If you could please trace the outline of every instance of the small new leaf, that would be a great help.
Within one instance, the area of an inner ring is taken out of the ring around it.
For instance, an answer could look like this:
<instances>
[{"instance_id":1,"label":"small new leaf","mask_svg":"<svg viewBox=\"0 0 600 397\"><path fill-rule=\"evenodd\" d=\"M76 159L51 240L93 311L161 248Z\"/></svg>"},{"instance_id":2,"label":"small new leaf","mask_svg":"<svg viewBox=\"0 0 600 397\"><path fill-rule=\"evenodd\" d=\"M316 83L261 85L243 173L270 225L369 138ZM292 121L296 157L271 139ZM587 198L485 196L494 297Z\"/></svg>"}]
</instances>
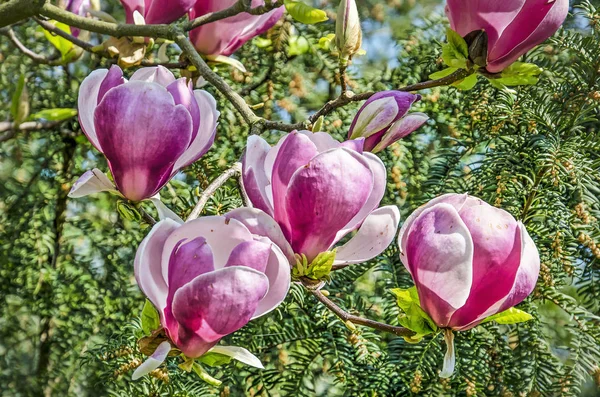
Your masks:
<instances>
[{"instance_id":1,"label":"small new leaf","mask_svg":"<svg viewBox=\"0 0 600 397\"><path fill-rule=\"evenodd\" d=\"M490 79L491 82L498 83L506 86L535 85L539 80L539 76L543 70L534 64L520 62L516 62L511 65L502 71L500 78L494 79Z\"/></svg>"},{"instance_id":2,"label":"small new leaf","mask_svg":"<svg viewBox=\"0 0 600 397\"><path fill-rule=\"evenodd\" d=\"M209 366L214 367L224 365L229 363L232 359L232 357L223 354L211 352L208 352L203 355L197 359L199 361Z\"/></svg>"},{"instance_id":3,"label":"small new leaf","mask_svg":"<svg viewBox=\"0 0 600 397\"><path fill-rule=\"evenodd\" d=\"M488 317L481 322L481 324L493 321L499 324L514 324L528 321L534 318L532 315L524 311L517 309L513 307L507 310Z\"/></svg>"},{"instance_id":4,"label":"small new leaf","mask_svg":"<svg viewBox=\"0 0 600 397\"><path fill-rule=\"evenodd\" d=\"M466 68L469 55L468 51L468 46L465 40L456 32L451 29L447 29L447 43L442 46L442 59L447 66L455 68Z\"/></svg>"},{"instance_id":5,"label":"small new leaf","mask_svg":"<svg viewBox=\"0 0 600 397\"><path fill-rule=\"evenodd\" d=\"M311 263L305 273L305 276L312 279L317 280L323 279L329 276L334 262L336 254L336 250L320 253Z\"/></svg>"},{"instance_id":6,"label":"small new leaf","mask_svg":"<svg viewBox=\"0 0 600 397\"><path fill-rule=\"evenodd\" d=\"M201 366L201 365L196 362L194 362L192 369L202 380L211 385L217 387L221 385L223 383L219 380L214 378L204 370Z\"/></svg>"},{"instance_id":7,"label":"small new leaf","mask_svg":"<svg viewBox=\"0 0 600 397\"><path fill-rule=\"evenodd\" d=\"M327 13L326 15L325 11L314 8L300 1L286 0L284 3L287 11L294 19L302 23L307 24L314 24L328 20Z\"/></svg>"},{"instance_id":8,"label":"small new leaf","mask_svg":"<svg viewBox=\"0 0 600 397\"><path fill-rule=\"evenodd\" d=\"M154 307L150 301L147 298L142 310L141 317L141 323L142 329L145 335L150 335L152 332L160 327L160 321L158 311Z\"/></svg>"},{"instance_id":9,"label":"small new leaf","mask_svg":"<svg viewBox=\"0 0 600 397\"><path fill-rule=\"evenodd\" d=\"M47 30L43 29L43 32L46 38L54 47L58 49L61 54L63 61L67 62L73 59L76 55L76 51L72 42ZM71 30L70 26L60 22L54 21L50 21L55 27L67 33L67 34L71 34Z\"/></svg>"},{"instance_id":10,"label":"small new leaf","mask_svg":"<svg viewBox=\"0 0 600 397\"><path fill-rule=\"evenodd\" d=\"M14 93L13 93L10 111L14 122L17 126L19 124L27 118L29 111L29 98L27 90L25 83L25 75L21 74L17 83L16 89Z\"/></svg>"},{"instance_id":11,"label":"small new leaf","mask_svg":"<svg viewBox=\"0 0 600 397\"><path fill-rule=\"evenodd\" d=\"M450 68L447 68L429 75L429 78L433 80L437 80L446 77L450 75L458 70L458 68L448 67Z\"/></svg>"},{"instance_id":12,"label":"small new leaf","mask_svg":"<svg viewBox=\"0 0 600 397\"><path fill-rule=\"evenodd\" d=\"M46 109L35 113L30 116L30 119L35 120L41 119L51 121L59 121L66 120L73 117L77 115L77 109L65 108L55 108L51 109Z\"/></svg>"},{"instance_id":13,"label":"small new leaf","mask_svg":"<svg viewBox=\"0 0 600 397\"><path fill-rule=\"evenodd\" d=\"M465 90L465 91L473 89L477 83L477 74L472 74L470 75L464 79L451 84L455 87L461 90Z\"/></svg>"},{"instance_id":14,"label":"small new leaf","mask_svg":"<svg viewBox=\"0 0 600 397\"><path fill-rule=\"evenodd\" d=\"M423 336L436 332L438 328L431 318L420 306L420 301L415 287L407 289L392 289L391 292L396 296L398 305L402 312L399 317L399 323L404 327L413 331L417 334L406 339L408 343L418 343Z\"/></svg>"}]
</instances>

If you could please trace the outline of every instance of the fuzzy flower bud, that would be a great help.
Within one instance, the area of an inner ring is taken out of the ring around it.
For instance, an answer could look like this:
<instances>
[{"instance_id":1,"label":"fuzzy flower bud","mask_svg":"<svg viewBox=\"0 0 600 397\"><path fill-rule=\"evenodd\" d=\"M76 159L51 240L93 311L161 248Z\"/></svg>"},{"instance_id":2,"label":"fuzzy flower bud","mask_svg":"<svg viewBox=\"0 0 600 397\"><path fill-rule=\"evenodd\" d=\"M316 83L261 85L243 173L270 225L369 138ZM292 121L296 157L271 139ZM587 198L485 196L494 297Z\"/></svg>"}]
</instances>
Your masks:
<instances>
[{"instance_id":1,"label":"fuzzy flower bud","mask_svg":"<svg viewBox=\"0 0 600 397\"><path fill-rule=\"evenodd\" d=\"M340 54L340 59L347 61L360 49L362 42L362 34L359 16L355 0L341 0L338 10L336 24L336 44Z\"/></svg>"}]
</instances>

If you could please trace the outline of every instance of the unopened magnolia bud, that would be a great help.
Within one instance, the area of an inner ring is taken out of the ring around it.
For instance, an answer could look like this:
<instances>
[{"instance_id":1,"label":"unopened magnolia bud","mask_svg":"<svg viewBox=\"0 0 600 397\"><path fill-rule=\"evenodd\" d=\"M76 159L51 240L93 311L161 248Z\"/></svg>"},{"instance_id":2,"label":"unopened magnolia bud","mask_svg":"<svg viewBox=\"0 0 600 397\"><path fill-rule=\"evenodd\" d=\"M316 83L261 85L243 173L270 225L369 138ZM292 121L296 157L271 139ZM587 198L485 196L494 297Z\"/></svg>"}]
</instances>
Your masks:
<instances>
[{"instance_id":1,"label":"unopened magnolia bud","mask_svg":"<svg viewBox=\"0 0 600 397\"><path fill-rule=\"evenodd\" d=\"M359 16L355 0L341 0L338 10L336 24L336 44L340 54L340 59L343 61L347 61L360 49L362 42L362 34Z\"/></svg>"}]
</instances>

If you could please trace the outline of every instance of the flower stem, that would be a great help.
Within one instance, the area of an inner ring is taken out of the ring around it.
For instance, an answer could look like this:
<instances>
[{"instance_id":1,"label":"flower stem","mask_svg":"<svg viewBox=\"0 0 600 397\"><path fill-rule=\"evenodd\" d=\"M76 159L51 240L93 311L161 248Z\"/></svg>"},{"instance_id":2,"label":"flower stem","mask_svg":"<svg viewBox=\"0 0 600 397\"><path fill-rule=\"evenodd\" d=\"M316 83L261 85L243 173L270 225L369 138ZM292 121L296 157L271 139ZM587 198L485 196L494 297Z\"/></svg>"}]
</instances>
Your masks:
<instances>
[{"instance_id":1,"label":"flower stem","mask_svg":"<svg viewBox=\"0 0 600 397\"><path fill-rule=\"evenodd\" d=\"M444 329L444 338L447 346L447 350L445 355L444 362L442 370L439 374L440 378L449 378L453 375L455 367L456 357L454 343L454 335L452 329Z\"/></svg>"}]
</instances>

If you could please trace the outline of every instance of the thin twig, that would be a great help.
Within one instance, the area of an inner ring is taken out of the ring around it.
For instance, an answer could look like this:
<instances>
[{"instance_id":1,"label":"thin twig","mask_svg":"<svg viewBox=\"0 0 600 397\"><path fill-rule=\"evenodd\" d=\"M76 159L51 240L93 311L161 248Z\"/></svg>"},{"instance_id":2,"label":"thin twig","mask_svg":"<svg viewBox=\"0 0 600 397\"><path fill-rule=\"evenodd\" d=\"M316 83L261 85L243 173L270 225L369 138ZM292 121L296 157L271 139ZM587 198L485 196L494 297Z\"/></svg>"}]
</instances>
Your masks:
<instances>
[{"instance_id":1,"label":"thin twig","mask_svg":"<svg viewBox=\"0 0 600 397\"><path fill-rule=\"evenodd\" d=\"M261 15L271 11L283 5L283 1L279 1L252 8L251 1L245 0L239 0L233 5L226 9L206 14L189 21L189 22L184 25L184 30L188 31L203 25L206 24L234 16L241 13L248 13L254 15Z\"/></svg>"},{"instance_id":2,"label":"thin twig","mask_svg":"<svg viewBox=\"0 0 600 397\"><path fill-rule=\"evenodd\" d=\"M70 34L50 23L37 17L33 17L36 23L38 23L41 27L50 32L67 40L81 48L89 52L93 52L94 45L78 38Z\"/></svg>"},{"instance_id":3,"label":"thin twig","mask_svg":"<svg viewBox=\"0 0 600 397\"><path fill-rule=\"evenodd\" d=\"M200 196L198 201L196 205L188 217L187 221L195 219L199 217L208 201L212 195L231 178L237 175L241 174L241 163L237 162L213 181L203 192Z\"/></svg>"},{"instance_id":4,"label":"thin twig","mask_svg":"<svg viewBox=\"0 0 600 397\"><path fill-rule=\"evenodd\" d=\"M0 133L6 132L6 134L0 136L0 142L6 141L6 140L11 138L19 131L32 131L39 130L50 129L68 120L69 119L54 121L32 121L24 122L18 125L12 122L0 122Z\"/></svg>"},{"instance_id":5,"label":"thin twig","mask_svg":"<svg viewBox=\"0 0 600 397\"><path fill-rule=\"evenodd\" d=\"M175 39L176 42L193 65L197 68L199 73L210 83L221 92L242 116L248 125L252 125L261 120L252 110L242 97L237 93L218 75L214 73L194 48L192 44L184 34L179 34Z\"/></svg>"},{"instance_id":6,"label":"thin twig","mask_svg":"<svg viewBox=\"0 0 600 397\"><path fill-rule=\"evenodd\" d=\"M12 29L8 28L9 29L1 29L0 33L8 37L17 49L22 53L31 59L35 62L43 64L52 65L58 65L62 63L62 59L51 59L44 56L36 53L25 46L16 36Z\"/></svg>"},{"instance_id":7,"label":"thin twig","mask_svg":"<svg viewBox=\"0 0 600 397\"><path fill-rule=\"evenodd\" d=\"M318 289L308 289L319 301L335 314L344 322L350 322L353 324L361 325L382 331L392 333L399 336L411 336L415 334L414 332L406 328L398 326L394 326L349 314L334 303L329 299Z\"/></svg>"}]
</instances>

